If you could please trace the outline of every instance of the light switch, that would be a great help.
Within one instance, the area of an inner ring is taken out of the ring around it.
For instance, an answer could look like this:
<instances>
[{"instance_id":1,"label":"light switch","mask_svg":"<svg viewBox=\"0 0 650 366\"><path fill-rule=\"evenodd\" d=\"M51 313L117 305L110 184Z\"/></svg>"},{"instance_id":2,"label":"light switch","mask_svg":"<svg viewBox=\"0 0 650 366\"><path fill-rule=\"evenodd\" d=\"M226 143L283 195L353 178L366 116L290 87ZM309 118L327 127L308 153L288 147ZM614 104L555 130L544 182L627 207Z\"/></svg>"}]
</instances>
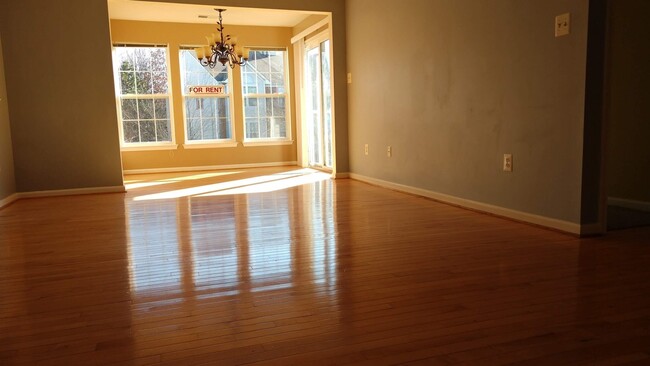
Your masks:
<instances>
[{"instance_id":1,"label":"light switch","mask_svg":"<svg viewBox=\"0 0 650 366\"><path fill-rule=\"evenodd\" d=\"M568 35L570 32L570 13L565 13L555 17L555 37L558 37Z\"/></svg>"}]
</instances>

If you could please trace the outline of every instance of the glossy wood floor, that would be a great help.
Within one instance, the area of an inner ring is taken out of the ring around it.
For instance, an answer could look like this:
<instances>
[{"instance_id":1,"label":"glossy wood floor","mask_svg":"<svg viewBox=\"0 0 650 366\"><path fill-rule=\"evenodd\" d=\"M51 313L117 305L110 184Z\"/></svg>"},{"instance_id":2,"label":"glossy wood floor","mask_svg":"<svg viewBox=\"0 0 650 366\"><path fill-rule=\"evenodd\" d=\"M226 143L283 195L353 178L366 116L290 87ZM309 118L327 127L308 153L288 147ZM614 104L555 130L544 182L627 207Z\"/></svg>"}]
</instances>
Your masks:
<instances>
[{"instance_id":1,"label":"glossy wood floor","mask_svg":"<svg viewBox=\"0 0 650 366\"><path fill-rule=\"evenodd\" d=\"M580 239L349 180L332 181L320 173L286 168L127 177L129 193L22 200L0 211L0 365L239 365L246 364L279 365L486 365L509 364L540 365L650 365L650 228L617 231L605 237Z\"/></svg>"}]
</instances>

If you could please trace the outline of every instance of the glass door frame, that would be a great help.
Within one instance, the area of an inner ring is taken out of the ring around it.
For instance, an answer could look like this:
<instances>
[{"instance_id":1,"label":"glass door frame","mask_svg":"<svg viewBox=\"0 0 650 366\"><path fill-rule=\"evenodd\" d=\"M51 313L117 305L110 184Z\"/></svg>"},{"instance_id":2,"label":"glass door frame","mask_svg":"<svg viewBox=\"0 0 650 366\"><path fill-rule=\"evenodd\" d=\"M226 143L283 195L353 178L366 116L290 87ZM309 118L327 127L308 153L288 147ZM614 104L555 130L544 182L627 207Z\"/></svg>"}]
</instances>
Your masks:
<instances>
[{"instance_id":1,"label":"glass door frame","mask_svg":"<svg viewBox=\"0 0 650 366\"><path fill-rule=\"evenodd\" d=\"M303 125L306 131L305 135L307 147L307 165L312 168L321 169L329 172L333 171L335 162L334 155L334 124L333 91L332 56L332 46L331 35L328 28L305 41L302 59L303 67L303 101L302 105L304 121ZM312 145L313 137L310 124L311 124L313 109L306 108L312 103L307 98L311 95L308 90L310 79L308 74L310 70L309 65L308 56L313 50L317 50L318 84L318 97L319 109L318 107L319 118L318 127L319 131L318 135L319 141ZM323 70L323 43L328 42L328 47L329 75L329 85L324 85ZM329 91L329 111L326 111L326 104L324 92L327 88ZM329 113L330 124L328 137L326 125L326 114ZM312 149L315 145L318 148L317 159L313 159L314 155ZM329 147L330 155L326 156Z\"/></svg>"},{"instance_id":2,"label":"glass door frame","mask_svg":"<svg viewBox=\"0 0 650 366\"><path fill-rule=\"evenodd\" d=\"M337 155L336 132L336 92L334 86L334 81L336 73L336 66L334 60L334 53L335 43L332 31L332 15L328 13L325 17L309 26L304 30L294 35L291 40L293 46L294 80L294 85L296 92L294 95L294 104L296 109L297 153L297 161L298 165L305 168L309 167L307 122L305 96L305 70L306 42L312 42L319 37L323 37L330 40L330 45L329 56L331 61L330 70L332 76L330 92L331 92L331 108L332 116L331 121L332 165L331 169L324 170L331 174L332 178L337 178Z\"/></svg>"}]
</instances>

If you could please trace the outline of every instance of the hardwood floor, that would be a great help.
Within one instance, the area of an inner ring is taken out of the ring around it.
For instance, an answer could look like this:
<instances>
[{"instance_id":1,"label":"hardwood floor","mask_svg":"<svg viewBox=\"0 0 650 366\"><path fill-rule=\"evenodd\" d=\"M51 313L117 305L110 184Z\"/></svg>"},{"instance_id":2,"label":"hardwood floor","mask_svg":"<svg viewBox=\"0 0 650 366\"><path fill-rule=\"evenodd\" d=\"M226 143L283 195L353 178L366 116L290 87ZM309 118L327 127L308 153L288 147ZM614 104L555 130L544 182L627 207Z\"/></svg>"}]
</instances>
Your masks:
<instances>
[{"instance_id":1,"label":"hardwood floor","mask_svg":"<svg viewBox=\"0 0 650 366\"><path fill-rule=\"evenodd\" d=\"M21 200L0 211L0 365L393 365L512 364L535 365L650 365L650 228L621 230L599 238L580 239L349 180L330 181L324 174L304 170L271 168L254 170L127 176L128 193Z\"/></svg>"}]
</instances>

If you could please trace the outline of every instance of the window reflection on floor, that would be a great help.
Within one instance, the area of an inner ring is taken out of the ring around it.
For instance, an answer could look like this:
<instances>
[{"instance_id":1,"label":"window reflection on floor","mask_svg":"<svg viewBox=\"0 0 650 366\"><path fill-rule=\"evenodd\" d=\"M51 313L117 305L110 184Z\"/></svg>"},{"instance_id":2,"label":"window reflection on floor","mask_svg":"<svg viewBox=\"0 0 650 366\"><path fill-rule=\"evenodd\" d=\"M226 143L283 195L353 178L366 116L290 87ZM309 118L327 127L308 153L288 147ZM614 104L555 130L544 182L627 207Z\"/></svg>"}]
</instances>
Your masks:
<instances>
[{"instance_id":1,"label":"window reflection on floor","mask_svg":"<svg viewBox=\"0 0 650 366\"><path fill-rule=\"evenodd\" d=\"M236 288L238 283L237 272L237 241L236 234L237 230L235 218L235 196L225 196L215 200L208 201L200 199L190 199L190 226L194 269L193 273L195 286L201 290L212 289L229 289Z\"/></svg>"},{"instance_id":2,"label":"window reflection on floor","mask_svg":"<svg viewBox=\"0 0 650 366\"><path fill-rule=\"evenodd\" d=\"M312 249L313 267L313 275L316 282L320 284L335 285L336 283L335 261L336 257L336 238L334 229L333 196L331 185L316 184L311 192L312 196L310 201L320 203L320 206L315 205L311 206L310 217L313 245Z\"/></svg>"},{"instance_id":3,"label":"window reflection on floor","mask_svg":"<svg viewBox=\"0 0 650 366\"><path fill-rule=\"evenodd\" d=\"M137 292L144 291L150 292L155 291L180 291L179 280L181 273L179 258L179 252L177 226L177 201L159 201L142 205L130 201L127 205L127 224L130 240L130 265L133 291Z\"/></svg>"},{"instance_id":4,"label":"window reflection on floor","mask_svg":"<svg viewBox=\"0 0 650 366\"><path fill-rule=\"evenodd\" d=\"M254 194L247 196L247 218L248 243L250 250L250 273L253 290L260 291L267 289L277 289L291 286L291 231L288 214L289 191L285 190L266 195Z\"/></svg>"},{"instance_id":5,"label":"window reflection on floor","mask_svg":"<svg viewBox=\"0 0 650 366\"><path fill-rule=\"evenodd\" d=\"M224 181L225 174L211 176L204 174L195 180L197 187L231 187L241 183L249 191L245 194L205 195L206 189L196 189L187 186L188 179L179 179L183 186L175 184L156 185L154 180L138 180L140 191L160 199L143 199L137 187L132 189L132 198L128 203L127 222L129 229L132 290L137 299L144 301L173 301L174 294L183 293L182 297L200 299L237 295L243 292L259 293L301 286L331 286L336 284L336 241L334 209L335 201L332 185L327 174L304 169L259 176L239 176L234 173L232 181ZM268 181L282 180L283 186L275 185L271 191L267 189ZM165 181L170 182L175 179L166 177ZM188 191L197 193L188 196Z\"/></svg>"}]
</instances>

